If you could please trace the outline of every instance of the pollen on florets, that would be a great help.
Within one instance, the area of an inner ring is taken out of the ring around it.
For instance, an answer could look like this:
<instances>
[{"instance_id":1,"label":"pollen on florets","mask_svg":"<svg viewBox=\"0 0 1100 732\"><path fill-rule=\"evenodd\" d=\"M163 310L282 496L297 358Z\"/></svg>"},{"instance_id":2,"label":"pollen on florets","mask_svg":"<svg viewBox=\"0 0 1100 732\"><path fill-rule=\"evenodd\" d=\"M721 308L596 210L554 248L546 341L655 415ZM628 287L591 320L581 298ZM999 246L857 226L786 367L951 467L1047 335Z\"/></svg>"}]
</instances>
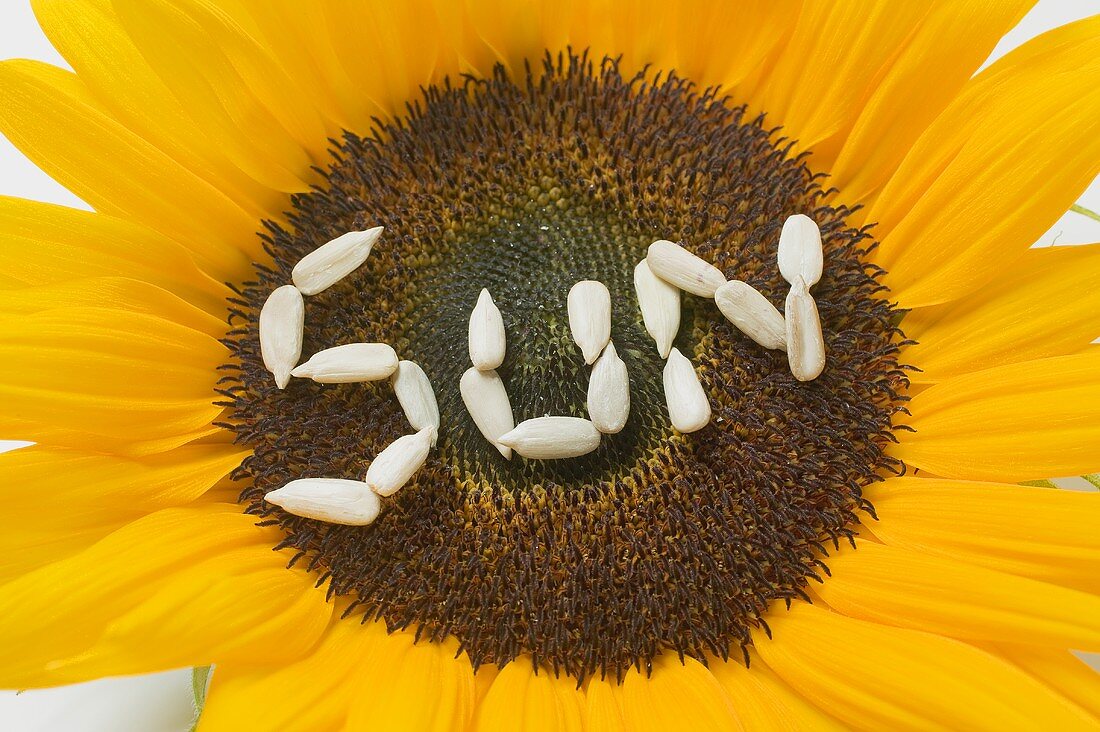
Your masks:
<instances>
[{"instance_id":1,"label":"pollen on florets","mask_svg":"<svg viewBox=\"0 0 1100 732\"><path fill-rule=\"evenodd\" d=\"M429 87L401 120L378 124L370 138L346 134L316 190L294 197L286 225L267 224L269 263L257 267L257 279L239 286L227 343L235 356L223 389L238 439L254 450L234 476L248 484L240 498L247 510L284 528L286 541L336 594L351 597L350 614L383 618L391 628L416 627L427 640L454 635L476 665L530 655L536 664L579 677L643 667L663 651L705 658L740 653L771 602L804 597L807 580L824 575L821 547L851 538L863 501L861 487L900 467L884 454L906 382L896 357L901 335L865 252L874 245L866 229L855 229L788 141L712 90L700 91L674 74L622 76L615 61L561 53L514 80L501 68L491 77ZM335 526L290 515L263 501L264 494L306 474L361 479L374 455L409 428L387 384L324 385L298 379L279 391L263 367L256 331L258 313L271 289L288 281L293 264L323 241L365 225L385 225L387 235L359 270L310 299L303 353L352 342L385 342L422 367L436 389L441 425L438 449L369 527ZM775 263L782 222L792 213L811 213L824 235L826 270L815 289L829 361L822 376L805 384L792 377L785 353L762 349L728 322L711 301L685 297L676 347L694 362L714 412L709 426L687 436L670 429L661 382L663 362L642 321L634 296L633 270L655 239L674 240L781 307L787 288ZM501 303L510 345L498 372L506 379L517 422L546 414L584 416L588 368L569 331L565 295L580 280L599 280L610 289L614 343L631 376L631 418L584 457L555 461L507 460L481 436L463 406L458 382L469 365L467 330L470 312L484 287Z\"/></svg>"}]
</instances>

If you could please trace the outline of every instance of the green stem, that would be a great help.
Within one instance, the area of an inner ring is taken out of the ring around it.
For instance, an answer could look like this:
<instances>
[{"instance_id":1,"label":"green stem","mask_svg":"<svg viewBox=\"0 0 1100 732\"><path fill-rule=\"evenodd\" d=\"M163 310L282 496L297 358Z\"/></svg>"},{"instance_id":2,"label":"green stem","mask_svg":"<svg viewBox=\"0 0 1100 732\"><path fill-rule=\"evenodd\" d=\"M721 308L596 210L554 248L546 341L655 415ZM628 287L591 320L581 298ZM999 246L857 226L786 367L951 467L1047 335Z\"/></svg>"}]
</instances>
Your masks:
<instances>
[{"instance_id":1,"label":"green stem","mask_svg":"<svg viewBox=\"0 0 1100 732\"><path fill-rule=\"evenodd\" d=\"M1070 211L1083 215L1096 221L1100 221L1100 213L1095 212L1080 205L1075 204L1070 207Z\"/></svg>"}]
</instances>

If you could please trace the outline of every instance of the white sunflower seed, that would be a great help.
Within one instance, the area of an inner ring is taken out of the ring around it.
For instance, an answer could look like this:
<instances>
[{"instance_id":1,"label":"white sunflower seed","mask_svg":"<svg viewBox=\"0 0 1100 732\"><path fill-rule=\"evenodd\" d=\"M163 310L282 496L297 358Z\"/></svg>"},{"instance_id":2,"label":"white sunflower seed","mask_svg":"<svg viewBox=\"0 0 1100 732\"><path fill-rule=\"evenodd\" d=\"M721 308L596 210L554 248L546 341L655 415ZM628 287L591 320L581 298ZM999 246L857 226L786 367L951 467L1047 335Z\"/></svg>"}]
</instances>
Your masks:
<instances>
[{"instance_id":1,"label":"white sunflower seed","mask_svg":"<svg viewBox=\"0 0 1100 732\"><path fill-rule=\"evenodd\" d=\"M427 427L414 434L403 436L395 440L377 455L367 470L365 481L374 492L383 497L391 496L404 486L423 465L435 440L435 428Z\"/></svg>"},{"instance_id":2,"label":"white sunflower seed","mask_svg":"<svg viewBox=\"0 0 1100 732\"><path fill-rule=\"evenodd\" d=\"M278 388L283 389L290 380L291 374L301 355L304 324L304 302L301 294L293 285L284 285L274 290L269 296L262 308L259 319L259 337L263 362L265 366L273 375Z\"/></svg>"},{"instance_id":3,"label":"white sunflower seed","mask_svg":"<svg viewBox=\"0 0 1100 732\"><path fill-rule=\"evenodd\" d=\"M715 294L715 301L720 311L740 330L761 346L770 349L786 350L786 328L783 316L762 293L746 283L738 280L731 280L718 289Z\"/></svg>"},{"instance_id":4,"label":"white sunflower seed","mask_svg":"<svg viewBox=\"0 0 1100 732\"><path fill-rule=\"evenodd\" d=\"M379 226L363 231L352 231L334 239L319 247L301 259L292 270L292 279L296 287L305 295L313 295L323 291L355 270L365 262L369 255L373 246L383 231L383 227Z\"/></svg>"},{"instance_id":5,"label":"white sunflower seed","mask_svg":"<svg viewBox=\"0 0 1100 732\"><path fill-rule=\"evenodd\" d=\"M778 246L778 265L783 278L793 286L796 277L802 277L808 288L819 282L823 269L823 253L821 236L819 227L810 217L800 214L787 217L782 229Z\"/></svg>"},{"instance_id":6,"label":"white sunflower seed","mask_svg":"<svg viewBox=\"0 0 1100 732\"><path fill-rule=\"evenodd\" d=\"M499 438L514 428L514 418L508 395L503 382L495 371L483 372L471 367L463 375L460 380L460 391L466 408L480 431L498 450L508 460L512 455L512 449L500 443Z\"/></svg>"},{"instance_id":7,"label":"white sunflower seed","mask_svg":"<svg viewBox=\"0 0 1100 732\"><path fill-rule=\"evenodd\" d=\"M800 381L811 381L822 373L825 363L825 351L819 314L816 303L803 279L797 276L786 299L785 307L786 317L786 334L788 359L792 374Z\"/></svg>"},{"instance_id":8,"label":"white sunflower seed","mask_svg":"<svg viewBox=\"0 0 1100 732\"><path fill-rule=\"evenodd\" d=\"M602 282L587 280L576 283L570 290L567 299L567 306L570 329L574 340L582 352L586 364L593 364L610 340L611 324L611 307L609 290Z\"/></svg>"},{"instance_id":9,"label":"white sunflower seed","mask_svg":"<svg viewBox=\"0 0 1100 732\"><path fill-rule=\"evenodd\" d=\"M295 515L338 524L358 526L369 524L378 517L381 507L380 499L365 482L342 479L309 478L292 481L266 495L265 500Z\"/></svg>"},{"instance_id":10,"label":"white sunflower seed","mask_svg":"<svg viewBox=\"0 0 1100 732\"><path fill-rule=\"evenodd\" d=\"M506 347L505 328L501 313L487 289L482 289L469 321L469 352L472 364L479 370L486 371L495 369L501 365L505 357Z\"/></svg>"},{"instance_id":11,"label":"white sunflower seed","mask_svg":"<svg viewBox=\"0 0 1100 732\"><path fill-rule=\"evenodd\" d=\"M623 429L628 419L630 408L630 388L627 367L618 355L613 342L608 344L603 353L592 368L587 396L587 407L589 416L598 431L605 434L615 434Z\"/></svg>"},{"instance_id":12,"label":"white sunflower seed","mask_svg":"<svg viewBox=\"0 0 1100 732\"><path fill-rule=\"evenodd\" d=\"M634 283L639 304L646 330L656 343L661 358L667 358L679 328L680 318L680 290L654 275L647 260L641 260L634 270Z\"/></svg>"},{"instance_id":13,"label":"white sunflower seed","mask_svg":"<svg viewBox=\"0 0 1100 732\"><path fill-rule=\"evenodd\" d=\"M661 279L685 291L707 298L712 298L716 289L725 283L726 279L720 270L677 244L664 240L659 240L650 245L647 255L647 261L652 272Z\"/></svg>"},{"instance_id":14,"label":"white sunflower seed","mask_svg":"<svg viewBox=\"0 0 1100 732\"><path fill-rule=\"evenodd\" d=\"M601 437L599 432L590 420L580 418L563 416L548 416L526 420L499 439L500 443L512 448L522 456L533 459L556 459L577 457L594 451L599 445Z\"/></svg>"},{"instance_id":15,"label":"white sunflower seed","mask_svg":"<svg viewBox=\"0 0 1100 732\"><path fill-rule=\"evenodd\" d=\"M711 417L711 407L691 361L676 348L672 348L663 371L663 383L671 422L674 428L683 433L695 432L707 425Z\"/></svg>"},{"instance_id":16,"label":"white sunflower seed","mask_svg":"<svg viewBox=\"0 0 1100 732\"><path fill-rule=\"evenodd\" d=\"M411 426L418 431L431 427L437 434L440 424L440 419L437 401L431 383L422 368L412 361L401 360L391 378L391 382L396 396Z\"/></svg>"},{"instance_id":17,"label":"white sunflower seed","mask_svg":"<svg viewBox=\"0 0 1100 732\"><path fill-rule=\"evenodd\" d=\"M319 383L348 383L372 381L388 378L397 368L398 360L393 348L383 343L353 343L339 346L319 351L292 371L293 377L310 378Z\"/></svg>"}]
</instances>

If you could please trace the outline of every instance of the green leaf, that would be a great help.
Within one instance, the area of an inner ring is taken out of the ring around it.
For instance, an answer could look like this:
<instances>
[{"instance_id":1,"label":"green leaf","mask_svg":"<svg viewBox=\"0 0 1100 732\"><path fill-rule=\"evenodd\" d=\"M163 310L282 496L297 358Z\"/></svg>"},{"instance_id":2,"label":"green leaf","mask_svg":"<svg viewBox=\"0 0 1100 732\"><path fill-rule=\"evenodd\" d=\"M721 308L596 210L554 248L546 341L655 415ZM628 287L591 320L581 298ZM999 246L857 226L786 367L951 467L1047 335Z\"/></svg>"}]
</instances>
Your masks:
<instances>
[{"instance_id":1,"label":"green leaf","mask_svg":"<svg viewBox=\"0 0 1100 732\"><path fill-rule=\"evenodd\" d=\"M211 676L213 671L213 666L204 666L192 668L192 679L193 703L195 711L194 720L191 728L191 732L195 732L204 707Z\"/></svg>"},{"instance_id":2,"label":"green leaf","mask_svg":"<svg viewBox=\"0 0 1100 732\"><path fill-rule=\"evenodd\" d=\"M1054 488L1058 487L1056 484L1049 480L1035 480L1033 481L1028 481L1021 483L1021 485L1033 487Z\"/></svg>"},{"instance_id":3,"label":"green leaf","mask_svg":"<svg viewBox=\"0 0 1100 732\"><path fill-rule=\"evenodd\" d=\"M1094 474L1090 475L1086 475L1082 476L1088 482L1100 489L1100 474Z\"/></svg>"}]
</instances>

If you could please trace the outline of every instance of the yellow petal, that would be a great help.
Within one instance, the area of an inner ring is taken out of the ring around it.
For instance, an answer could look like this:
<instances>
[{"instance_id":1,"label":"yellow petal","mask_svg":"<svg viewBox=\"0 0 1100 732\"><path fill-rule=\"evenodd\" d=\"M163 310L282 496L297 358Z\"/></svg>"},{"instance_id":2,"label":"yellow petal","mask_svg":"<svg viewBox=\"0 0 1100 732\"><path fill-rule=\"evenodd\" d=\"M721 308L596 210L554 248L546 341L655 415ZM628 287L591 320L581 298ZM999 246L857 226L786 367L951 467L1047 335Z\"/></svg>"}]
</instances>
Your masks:
<instances>
[{"instance_id":1,"label":"yellow petal","mask_svg":"<svg viewBox=\"0 0 1100 732\"><path fill-rule=\"evenodd\" d=\"M873 503L879 521L865 520L865 528L887 545L960 560L1025 577L1056 583L1100 594L1100 531L1100 494L1000 484L904 477L865 487L864 496Z\"/></svg>"},{"instance_id":2,"label":"yellow petal","mask_svg":"<svg viewBox=\"0 0 1100 732\"><path fill-rule=\"evenodd\" d=\"M656 2L646 4L646 14L652 13L661 19L652 25L649 32L658 31L657 57L640 61L658 63L666 70L671 69L702 87L720 86L727 92L741 84L765 59L793 29L804 4L799 0L750 0L734 3L711 2L707 0L692 0L678 3ZM644 33L646 29L644 25L639 30ZM601 25L615 26L606 22Z\"/></svg>"},{"instance_id":3,"label":"yellow petal","mask_svg":"<svg viewBox=\"0 0 1100 732\"><path fill-rule=\"evenodd\" d=\"M1100 596L1020 577L953 560L866 541L858 541L858 550L840 550L826 560L831 576L814 590L827 604L845 615L954 637L984 641L1017 642L1100 651Z\"/></svg>"},{"instance_id":4,"label":"yellow petal","mask_svg":"<svg viewBox=\"0 0 1100 732\"><path fill-rule=\"evenodd\" d=\"M297 52L306 57L321 79L313 90L315 95L323 93L332 117L347 129L362 131L375 115L385 118L403 114L408 100L419 98L419 89L458 71L456 56L444 40L440 21L431 0L411 0L401 3L379 1L335 0L324 5L322 13L309 13L306 22L289 31L298 33ZM368 57L359 51L363 36L372 36L375 53ZM254 15L267 18L269 37L274 34L270 14L262 10ZM410 54L404 50L412 46L422 49L420 53ZM294 6L293 0L281 0L284 6Z\"/></svg>"},{"instance_id":5,"label":"yellow petal","mask_svg":"<svg viewBox=\"0 0 1100 732\"><path fill-rule=\"evenodd\" d=\"M138 459L48 447L38 445L0 455L0 503L4 506L0 536L0 582L75 553L129 522L154 511L173 506L182 505L198 499L239 464L248 452L231 446L209 445L186 446L170 452Z\"/></svg>"},{"instance_id":6,"label":"yellow petal","mask_svg":"<svg viewBox=\"0 0 1100 732\"><path fill-rule=\"evenodd\" d=\"M837 732L847 729L835 719L816 707L774 674L754 652L750 668L738 660L713 660L708 668L723 687L734 708L745 732L769 732L811 730L831 730Z\"/></svg>"},{"instance_id":7,"label":"yellow petal","mask_svg":"<svg viewBox=\"0 0 1100 732\"><path fill-rule=\"evenodd\" d=\"M1100 138L1079 121L1100 116L1100 16L1052 30L1009 54L973 79L916 142L869 212L866 220L878 223L875 233L880 242L873 259L889 272L884 280L903 307L925 306L953 300L995 278L1008 262L1024 253L1054 221L1062 215L1100 171Z\"/></svg>"},{"instance_id":8,"label":"yellow petal","mask_svg":"<svg viewBox=\"0 0 1100 732\"><path fill-rule=\"evenodd\" d=\"M211 135L192 120L170 89L155 74L123 29L109 0L31 0L36 18L53 45L77 73L95 99L121 123L238 204L256 220L278 217L286 203L285 194L258 183L233 164ZM254 245L253 251L259 250L258 241L239 241L240 246Z\"/></svg>"},{"instance_id":9,"label":"yellow petal","mask_svg":"<svg viewBox=\"0 0 1100 732\"><path fill-rule=\"evenodd\" d=\"M73 279L112 276L136 279L161 287L212 314L223 317L226 311L226 298L232 293L227 287L199 269L191 256L179 243L139 224L110 216L38 202L0 196L0 287L9 288L58 284Z\"/></svg>"},{"instance_id":10,"label":"yellow petal","mask_svg":"<svg viewBox=\"0 0 1100 732\"><path fill-rule=\"evenodd\" d=\"M340 136L341 127L327 125L313 105L305 101L308 97L294 73L286 71L274 57L272 49L267 48L216 3L209 0L190 0L181 7L184 14L196 24L218 50L225 54L241 84L251 92L262 106L299 147L307 151L314 160L328 160L329 138ZM309 17L318 15L316 10L298 13L297 19L307 23ZM278 15L270 7L267 15Z\"/></svg>"},{"instance_id":11,"label":"yellow petal","mask_svg":"<svg viewBox=\"0 0 1100 732\"><path fill-rule=\"evenodd\" d=\"M575 680L563 675L556 677L550 672L542 671L535 673L529 658L521 657L507 664L501 669L478 708L474 726L475 732L584 732L584 700L582 692L577 689Z\"/></svg>"},{"instance_id":12,"label":"yellow petal","mask_svg":"<svg viewBox=\"0 0 1100 732\"><path fill-rule=\"evenodd\" d=\"M1013 645L1001 645L994 647L994 652L1072 701L1100 719L1100 674L1068 650L1045 648L1037 646Z\"/></svg>"},{"instance_id":13,"label":"yellow petal","mask_svg":"<svg viewBox=\"0 0 1100 732\"><path fill-rule=\"evenodd\" d=\"M955 376L1003 364L1082 352L1100 335L1100 325L1094 315L1100 310L1100 289L1094 285L1100 277L1100 244L1084 246L1067 246L1030 249L1018 260L1005 267L993 280L971 294L950 303L915 310L907 315L902 323L906 336L919 342L905 349L901 360L922 369L909 375L913 383L933 383Z\"/></svg>"},{"instance_id":14,"label":"yellow petal","mask_svg":"<svg viewBox=\"0 0 1100 732\"><path fill-rule=\"evenodd\" d=\"M167 235L188 247L206 270L224 279L235 278L247 271L247 260L238 247L257 229L257 222L230 199L119 123L96 103L76 75L38 62L17 60L0 63L0 94L6 102L0 106L0 132L45 171L100 212L138 221Z\"/></svg>"},{"instance_id":15,"label":"yellow petal","mask_svg":"<svg viewBox=\"0 0 1100 732\"><path fill-rule=\"evenodd\" d=\"M1026 674L1001 659L958 641L917 631L894 628L847 617L797 601L788 612L779 607L767 617L775 639L757 633L755 646L770 668L808 699L846 724L861 729L1043 729L1076 730L1094 729L1097 721Z\"/></svg>"},{"instance_id":16,"label":"yellow petal","mask_svg":"<svg viewBox=\"0 0 1100 732\"><path fill-rule=\"evenodd\" d=\"M261 183L278 191L293 192L305 190L313 161L301 145L275 118L248 86L212 34L197 21L166 0L112 0L118 20L153 70L172 91L191 117L224 151L233 163Z\"/></svg>"},{"instance_id":17,"label":"yellow petal","mask_svg":"<svg viewBox=\"0 0 1100 732\"><path fill-rule=\"evenodd\" d=\"M314 730L321 732L342 728L358 686L361 671L377 667L386 670L405 647L404 634L387 635L383 622L361 624L355 618L341 619L336 616L315 648L307 655L293 662L261 667L246 663L238 665L222 663L217 667L200 721L199 732L281 732L285 730Z\"/></svg>"},{"instance_id":18,"label":"yellow petal","mask_svg":"<svg viewBox=\"0 0 1100 732\"><path fill-rule=\"evenodd\" d=\"M890 454L913 466L941 477L1016 482L1059 476L1089 474L1100 468L1100 455L1096 449L1100 441L1100 356L1094 352L1001 366L944 381L917 394L908 405L914 417L905 420L917 431L899 434L901 443L890 448Z\"/></svg>"},{"instance_id":19,"label":"yellow petal","mask_svg":"<svg viewBox=\"0 0 1100 732\"><path fill-rule=\"evenodd\" d=\"M269 545L235 550L171 573L170 579L108 624L97 641L85 650L49 665L52 672L75 681L110 675L144 673L166 669L224 663L267 665L296 659L308 653L322 635L332 616L332 605L325 600L325 589L316 587L316 577L302 568L286 568L286 556L273 553Z\"/></svg>"},{"instance_id":20,"label":"yellow petal","mask_svg":"<svg viewBox=\"0 0 1100 732\"><path fill-rule=\"evenodd\" d=\"M628 732L629 728L625 720L622 708L621 691L621 685L608 678L594 678L589 681L585 692L587 732Z\"/></svg>"},{"instance_id":21,"label":"yellow petal","mask_svg":"<svg viewBox=\"0 0 1100 732\"><path fill-rule=\"evenodd\" d=\"M459 644L452 639L439 643L424 641L413 643L413 633L401 633L407 646L397 653L376 653L376 662L362 665L348 718L348 728L354 730L416 730L426 732L447 732L466 729L473 716L475 699L474 674L467 655L459 655Z\"/></svg>"},{"instance_id":22,"label":"yellow petal","mask_svg":"<svg viewBox=\"0 0 1100 732\"><path fill-rule=\"evenodd\" d=\"M224 336L228 328L226 317L213 315L194 306L175 295L154 285L133 279L118 277L92 277L83 279L34 287L6 290L0 290L0 317L27 315L48 310L94 308L107 304L119 310L160 318L215 338Z\"/></svg>"},{"instance_id":23,"label":"yellow petal","mask_svg":"<svg viewBox=\"0 0 1100 732\"><path fill-rule=\"evenodd\" d=\"M930 0L901 3L841 0L827 3L805 2L790 40L780 49L777 62L753 98L753 108L768 114L769 121L783 125L783 134L797 140L799 149L825 148L827 141L847 133L880 79L889 69L914 32L925 23L933 4Z\"/></svg>"},{"instance_id":24,"label":"yellow petal","mask_svg":"<svg viewBox=\"0 0 1100 732\"><path fill-rule=\"evenodd\" d=\"M270 566L282 566L286 558L269 550L282 536L278 529L256 527L255 518L242 514L236 505L212 504L189 508L171 508L143 517L113 533L81 553L43 567L0 586L0 611L7 620L0 628L0 642L6 651L0 659L0 687L21 688L65 681L71 677L47 670L49 665L87 650L110 624L173 583L177 574L206 563L214 573L218 557L241 549L264 550ZM182 616L178 622L206 628L203 613ZM142 649L151 655L172 649Z\"/></svg>"},{"instance_id":25,"label":"yellow petal","mask_svg":"<svg viewBox=\"0 0 1100 732\"><path fill-rule=\"evenodd\" d=\"M210 336L153 316L121 310L93 308L68 308L0 319L5 338L0 343L0 398L6 407L0 417L0 435L92 450L111 450L134 455L165 448L164 441L178 445L210 433L210 424L223 410L213 404L217 365L226 360L225 348ZM30 432L11 432L30 426Z\"/></svg>"},{"instance_id":26,"label":"yellow petal","mask_svg":"<svg viewBox=\"0 0 1100 732\"><path fill-rule=\"evenodd\" d=\"M812 165L830 170L830 184L838 188L844 201L868 203L872 193L884 184L899 166L905 154L938 113L944 109L982 63L1007 31L1014 27L1036 0L983 0L961 3L954 0L941 0L931 4L931 10L898 50L897 55L881 73L872 91L856 112L858 116L846 136L830 145L824 155L815 154ZM831 159L831 150L841 145L835 161Z\"/></svg>"},{"instance_id":27,"label":"yellow petal","mask_svg":"<svg viewBox=\"0 0 1100 732\"><path fill-rule=\"evenodd\" d=\"M661 732L711 730L715 732L740 730L741 726L730 700L722 687L708 669L694 659L687 657L681 662L675 655L666 653L654 660L651 676L632 668L624 677L622 692L622 706L627 728L636 732Z\"/></svg>"}]
</instances>

